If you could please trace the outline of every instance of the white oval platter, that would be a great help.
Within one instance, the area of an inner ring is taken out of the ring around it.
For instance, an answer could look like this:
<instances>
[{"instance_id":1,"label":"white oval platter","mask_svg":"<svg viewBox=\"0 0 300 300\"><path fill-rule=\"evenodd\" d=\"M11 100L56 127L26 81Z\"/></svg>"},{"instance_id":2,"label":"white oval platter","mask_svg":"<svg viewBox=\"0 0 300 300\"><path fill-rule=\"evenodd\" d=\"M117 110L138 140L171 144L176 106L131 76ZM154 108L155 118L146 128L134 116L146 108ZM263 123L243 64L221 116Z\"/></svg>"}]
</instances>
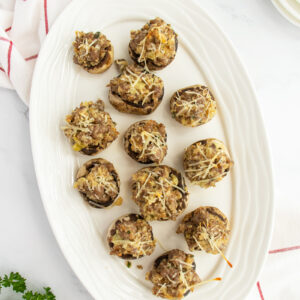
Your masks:
<instances>
[{"instance_id":1,"label":"white oval platter","mask_svg":"<svg viewBox=\"0 0 300 300\"><path fill-rule=\"evenodd\" d=\"M51 29L39 55L34 74L30 104L30 123L33 154L37 178L43 202L55 236L66 258L77 275L95 299L156 299L151 293L151 285L143 279L154 259L165 251L158 245L153 255L133 263L132 268L127 269L123 260L109 256L105 238L108 227L114 219L125 213L139 211L130 196L129 185L130 175L143 166L133 161L123 150L122 137L129 125L138 120L153 119L164 123L167 129L169 150L164 163L181 170L183 149L192 143L203 138L215 137L224 141L234 161L232 172L214 188L204 189L188 184L190 196L188 212L202 205L216 206L228 216L232 225L232 233L226 255L232 262L233 269L229 268L221 257L203 253L195 253L198 273L203 280L218 276L224 279L220 282L211 283L202 286L188 296L189 299L243 300L256 280L265 260L272 230L273 216L273 193L271 164L264 126L253 87L245 70L232 46L214 21L192 0L181 1L141 0L75 0L65 9ZM75 30L92 31L102 31L112 42L115 49L115 58L129 58L127 50L130 30L140 28L147 20L159 16L173 25L180 38L177 56L170 66L156 73L165 81L165 95L162 103L154 113L146 117L130 115L118 112L108 102L108 84L110 79L119 73L114 65L103 74L91 75L72 62L72 44ZM89 207L72 187L74 175L78 167L91 158L74 152L60 129L64 124L64 117L82 101L98 99L103 99L107 109L116 123L121 135L110 147L97 156L106 158L114 164L121 177L121 195L124 201L122 206L103 210ZM210 87L217 100L218 113L214 119L205 125L195 128L184 127L171 118L169 111L169 98L176 89L201 82ZM178 221L152 222L154 234L166 249L178 248L189 251L182 236L175 233ZM144 270L138 270L135 264L143 264Z\"/></svg>"}]
</instances>

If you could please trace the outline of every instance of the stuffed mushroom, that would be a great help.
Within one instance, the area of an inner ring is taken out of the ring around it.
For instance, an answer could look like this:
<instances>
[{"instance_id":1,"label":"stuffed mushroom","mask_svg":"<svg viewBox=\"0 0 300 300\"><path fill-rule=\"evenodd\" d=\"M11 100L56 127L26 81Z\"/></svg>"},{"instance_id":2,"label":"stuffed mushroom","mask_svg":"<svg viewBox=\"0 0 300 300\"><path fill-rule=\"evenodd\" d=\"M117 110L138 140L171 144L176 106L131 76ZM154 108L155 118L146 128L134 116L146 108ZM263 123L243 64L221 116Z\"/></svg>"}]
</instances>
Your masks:
<instances>
[{"instance_id":1,"label":"stuffed mushroom","mask_svg":"<svg viewBox=\"0 0 300 300\"><path fill-rule=\"evenodd\" d=\"M167 135L164 124L159 124L155 121L151 120L144 120L135 123L128 128L125 134L124 139L124 144L125 150L129 156L138 162L146 164L154 163L158 164L162 162L167 152Z\"/></svg>"},{"instance_id":2,"label":"stuffed mushroom","mask_svg":"<svg viewBox=\"0 0 300 300\"><path fill-rule=\"evenodd\" d=\"M216 112L216 102L213 95L206 86L200 85L196 85L188 87L179 90L175 92L171 98L170 103L170 110L173 118L180 123L185 126L194 127L205 124L213 118Z\"/></svg>"},{"instance_id":3,"label":"stuffed mushroom","mask_svg":"<svg viewBox=\"0 0 300 300\"><path fill-rule=\"evenodd\" d=\"M68 137L73 146L73 150L80 152L87 155L94 155L105 149L117 138L119 133L116 129L116 123L113 121L108 113L104 111L104 105L103 101L99 99L97 102L82 102L79 107L75 108L70 115L66 116L67 125L62 128L66 137Z\"/></svg>"},{"instance_id":4,"label":"stuffed mushroom","mask_svg":"<svg viewBox=\"0 0 300 300\"><path fill-rule=\"evenodd\" d=\"M161 78L148 72L143 68L135 64L128 64L125 60L121 59L116 61L116 63L119 67L121 71L120 75L112 79L109 84L110 89L109 94L109 101L115 108L121 112L143 115L149 114L155 110L161 102L164 94L164 84Z\"/></svg>"},{"instance_id":5,"label":"stuffed mushroom","mask_svg":"<svg viewBox=\"0 0 300 300\"><path fill-rule=\"evenodd\" d=\"M98 208L104 208L112 205L117 198L120 190L120 181L119 176L112 163L107 160L100 158L90 160L84 164L79 169L77 173L76 178L74 185L74 188L78 190L85 200L92 206Z\"/></svg>"},{"instance_id":6,"label":"stuffed mushroom","mask_svg":"<svg viewBox=\"0 0 300 300\"><path fill-rule=\"evenodd\" d=\"M213 187L216 183L224 178L228 173L233 163L230 158L228 151L223 143L219 140L210 138L196 142L188 147L185 151L184 156L184 160L183 162L185 174L190 181L194 184L198 185L204 188Z\"/></svg>"},{"instance_id":7,"label":"stuffed mushroom","mask_svg":"<svg viewBox=\"0 0 300 300\"><path fill-rule=\"evenodd\" d=\"M119 218L113 223L109 229L107 239L110 250L110 255L115 255L123 259L135 259L140 258L147 255L151 255L155 248L156 242L153 236L152 228L150 224L140 215L131 213L131 214L126 215Z\"/></svg>"},{"instance_id":8,"label":"stuffed mushroom","mask_svg":"<svg viewBox=\"0 0 300 300\"><path fill-rule=\"evenodd\" d=\"M178 43L177 35L170 25L160 18L157 17L147 23L139 30L131 31L131 39L129 45L129 53L131 57L134 61L147 69L151 71L163 69L173 61L176 55Z\"/></svg>"},{"instance_id":9,"label":"stuffed mushroom","mask_svg":"<svg viewBox=\"0 0 300 300\"><path fill-rule=\"evenodd\" d=\"M177 170L165 165L158 166L154 166L143 168L136 172L132 177L132 198L139 207L141 215L147 220L174 220L183 212L187 205L188 199L188 193L183 176Z\"/></svg>"},{"instance_id":10,"label":"stuffed mushroom","mask_svg":"<svg viewBox=\"0 0 300 300\"><path fill-rule=\"evenodd\" d=\"M197 286L201 284L201 280L195 270L196 266L193 254L188 254L178 249L174 249L165 253L160 256L155 260L152 268L146 275L146 280L151 281L154 285L152 289L152 293L156 296L168 299L181 299L185 296Z\"/></svg>"},{"instance_id":11,"label":"stuffed mushroom","mask_svg":"<svg viewBox=\"0 0 300 300\"><path fill-rule=\"evenodd\" d=\"M91 32L85 33L80 31L76 31L76 37L73 43L74 53L73 59L74 63L79 65L83 68L90 73L96 74L101 73L108 69L112 65L114 58L114 54L113 47L110 41L106 37L105 35L99 32Z\"/></svg>"},{"instance_id":12,"label":"stuffed mushroom","mask_svg":"<svg viewBox=\"0 0 300 300\"><path fill-rule=\"evenodd\" d=\"M204 251L208 253L215 254L220 254L230 267L233 265L228 261L223 252L225 251L229 241L230 230L230 226L229 222L227 218L218 208L209 206L204 207L200 207L189 213L184 217L178 228L176 232L179 233L183 233L188 246L190 251Z\"/></svg>"}]
</instances>

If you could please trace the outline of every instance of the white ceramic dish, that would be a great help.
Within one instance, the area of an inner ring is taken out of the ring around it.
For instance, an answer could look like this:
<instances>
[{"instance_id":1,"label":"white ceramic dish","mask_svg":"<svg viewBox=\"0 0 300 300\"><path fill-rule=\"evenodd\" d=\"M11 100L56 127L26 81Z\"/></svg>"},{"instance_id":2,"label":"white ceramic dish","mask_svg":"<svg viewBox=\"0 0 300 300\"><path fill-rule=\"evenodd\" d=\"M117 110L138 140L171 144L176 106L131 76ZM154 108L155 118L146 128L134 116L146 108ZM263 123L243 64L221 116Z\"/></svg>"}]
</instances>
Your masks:
<instances>
[{"instance_id":1,"label":"white ceramic dish","mask_svg":"<svg viewBox=\"0 0 300 300\"><path fill-rule=\"evenodd\" d=\"M271 0L274 5L276 8L284 18L286 18L288 21L297 26L300 27L300 1L298 0Z\"/></svg>"},{"instance_id":2,"label":"white ceramic dish","mask_svg":"<svg viewBox=\"0 0 300 300\"><path fill-rule=\"evenodd\" d=\"M189 295L189 299L243 299L256 280L265 260L271 234L273 218L273 195L272 176L269 153L264 127L254 91L247 74L232 46L218 27L194 1L169 1L151 0L151 7L146 0L114 0L110 1L88 0L76 0L71 3L54 24L41 50L35 70L31 94L30 121L33 154L39 187L48 218L63 253L77 275L95 299L156 299L151 295L150 284L143 279L153 260L164 251L158 246L151 257L141 259L138 263L144 266L143 271L137 269L134 261L132 269L127 269L123 260L109 256L105 238L107 230L112 221L125 213L138 211L130 196L128 187L130 175L143 166L133 161L123 150L122 136L131 123L144 119L154 119L164 123L167 128L169 150L164 162L182 171L182 154L185 147L202 138L215 137L223 140L228 147L235 164L231 173L213 189L204 190L189 184L190 200L186 213L201 205L215 205L228 216L232 224L232 235L226 254L233 264L233 269L229 268L221 257L196 252L197 271L203 280L219 275L224 279L220 282L207 284ZM107 102L108 89L106 85L112 77L118 74L115 65L103 74L93 75L86 72L72 62L72 42L75 30L103 31L115 46L115 58L128 57L129 30L140 28L146 21L158 15L172 24L179 37L179 49L174 62L163 71L157 72L165 82L165 94L163 102L153 114L145 117L119 113ZM65 116L82 101L95 100L99 97L105 101L107 110L117 123L121 135L110 147L96 157L103 157L113 162L121 178L121 192L124 202L122 206L104 210L100 210L89 207L72 187L74 174L79 166L90 158L74 152L60 129ZM194 129L184 127L171 118L169 111L169 98L176 89L197 83L203 83L209 86L217 98L218 110L217 116L207 124ZM152 222L155 235L167 249L178 247L187 251L187 247L182 236L174 233L179 220L175 222Z\"/></svg>"}]
</instances>

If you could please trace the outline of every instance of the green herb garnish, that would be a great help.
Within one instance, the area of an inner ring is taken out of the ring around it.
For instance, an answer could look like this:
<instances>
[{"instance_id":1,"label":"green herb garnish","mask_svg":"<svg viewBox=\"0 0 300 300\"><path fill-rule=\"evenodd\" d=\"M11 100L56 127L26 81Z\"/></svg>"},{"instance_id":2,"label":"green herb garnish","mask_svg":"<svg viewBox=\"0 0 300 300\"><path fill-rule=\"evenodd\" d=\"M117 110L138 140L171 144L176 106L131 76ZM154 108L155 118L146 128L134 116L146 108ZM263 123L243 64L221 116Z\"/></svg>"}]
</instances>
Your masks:
<instances>
[{"instance_id":1,"label":"green herb garnish","mask_svg":"<svg viewBox=\"0 0 300 300\"><path fill-rule=\"evenodd\" d=\"M94 35L94 38L99 38L100 34L100 32L96 32Z\"/></svg>"},{"instance_id":2,"label":"green herb garnish","mask_svg":"<svg viewBox=\"0 0 300 300\"><path fill-rule=\"evenodd\" d=\"M7 288L11 287L14 292L18 293L22 293L22 299L29 300L55 300L56 298L54 294L52 292L50 287L42 288L44 289L44 293L40 293L31 291L28 291L26 285L26 279L23 277L17 272L12 272L8 275L4 275L4 278L0 277L0 293L2 288Z\"/></svg>"}]
</instances>

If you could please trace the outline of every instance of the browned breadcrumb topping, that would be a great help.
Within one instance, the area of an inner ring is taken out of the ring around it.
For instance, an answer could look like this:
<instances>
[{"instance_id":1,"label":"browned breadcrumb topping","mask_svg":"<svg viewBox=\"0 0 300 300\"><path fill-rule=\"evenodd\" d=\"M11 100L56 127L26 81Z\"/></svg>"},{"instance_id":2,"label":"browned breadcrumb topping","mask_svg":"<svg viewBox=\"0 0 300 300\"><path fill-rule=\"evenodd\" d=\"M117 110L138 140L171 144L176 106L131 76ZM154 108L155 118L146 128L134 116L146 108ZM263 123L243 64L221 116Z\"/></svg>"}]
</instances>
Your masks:
<instances>
[{"instance_id":1,"label":"browned breadcrumb topping","mask_svg":"<svg viewBox=\"0 0 300 300\"><path fill-rule=\"evenodd\" d=\"M155 248L156 242L153 237L152 228L150 224L139 215L133 214L129 214L118 219L113 225L110 229L108 233L108 243L111 251L110 252L111 255L115 255L121 258L126 259L134 259L142 257L147 255L151 255Z\"/></svg>"},{"instance_id":2,"label":"browned breadcrumb topping","mask_svg":"<svg viewBox=\"0 0 300 300\"><path fill-rule=\"evenodd\" d=\"M148 72L143 68L134 64L128 65L125 60L118 60L115 62L119 65L122 72L119 76L112 79L109 85L112 93L120 97L124 101L129 104L142 108L150 105L151 106L156 107L160 102L163 95L164 90L164 86L163 82L161 78L155 75Z\"/></svg>"},{"instance_id":3,"label":"browned breadcrumb topping","mask_svg":"<svg viewBox=\"0 0 300 300\"><path fill-rule=\"evenodd\" d=\"M73 145L73 149L88 155L96 154L105 149L117 138L119 133L116 129L116 123L111 120L110 114L104 111L104 105L103 101L99 99L97 102L82 102L79 107L74 109L71 114L66 116L67 125L63 129L65 134L70 140Z\"/></svg>"},{"instance_id":4,"label":"browned breadcrumb topping","mask_svg":"<svg viewBox=\"0 0 300 300\"><path fill-rule=\"evenodd\" d=\"M164 125L152 120L143 120L135 123L129 127L125 134L124 140L124 144L126 152L134 159L139 162L144 163L161 163L165 156L167 152L167 143L166 145L167 137L166 131Z\"/></svg>"},{"instance_id":5,"label":"browned breadcrumb topping","mask_svg":"<svg viewBox=\"0 0 300 300\"><path fill-rule=\"evenodd\" d=\"M177 233L183 233L184 235L190 251L203 251L214 254L218 254L226 249L229 239L230 230L230 226L227 218L219 209L214 207L207 206L205 207L200 207L186 215L177 229Z\"/></svg>"},{"instance_id":6,"label":"browned breadcrumb topping","mask_svg":"<svg viewBox=\"0 0 300 300\"><path fill-rule=\"evenodd\" d=\"M185 150L184 157L184 166L185 174L192 183L200 186L204 188L215 186L216 183L221 180L227 175L230 170L232 163L228 151L225 146L222 142L216 139L205 139L197 142L191 145Z\"/></svg>"},{"instance_id":7,"label":"browned breadcrumb topping","mask_svg":"<svg viewBox=\"0 0 300 300\"><path fill-rule=\"evenodd\" d=\"M196 285L200 284L201 281L195 270L196 266L194 260L194 256L190 254L187 254L181 250L175 249L165 253L156 259L152 268L151 271L146 274L146 280L151 281L154 285L152 289L153 294L160 297L168 299L181 299L194 289Z\"/></svg>"},{"instance_id":8,"label":"browned breadcrumb topping","mask_svg":"<svg viewBox=\"0 0 300 300\"><path fill-rule=\"evenodd\" d=\"M112 48L111 42L107 39L105 35L99 32L94 32L96 33L91 32L85 33L80 31L76 31L76 37L73 43L74 51L74 56L73 58L75 63L80 65L87 69L93 68L98 66L105 60L108 53Z\"/></svg>"},{"instance_id":9,"label":"browned breadcrumb topping","mask_svg":"<svg viewBox=\"0 0 300 300\"><path fill-rule=\"evenodd\" d=\"M168 24L163 20L157 17L147 23L139 30L135 30L131 31L131 40L129 46L130 53L133 59L138 63L144 66L150 70L153 70L165 67L175 58L177 47L177 36L170 24Z\"/></svg>"},{"instance_id":10,"label":"browned breadcrumb topping","mask_svg":"<svg viewBox=\"0 0 300 300\"><path fill-rule=\"evenodd\" d=\"M98 207L105 207L111 205L117 197L119 193L119 178L117 173L114 167L111 163L104 159L93 159L84 164L78 171L74 185L74 186L80 193L84 195L85 199L93 206Z\"/></svg>"},{"instance_id":11,"label":"browned breadcrumb topping","mask_svg":"<svg viewBox=\"0 0 300 300\"><path fill-rule=\"evenodd\" d=\"M216 112L216 102L212 94L206 86L200 85L196 85L176 91L171 98L170 103L170 108L172 116L179 122L183 125L193 127L201 125L206 123L212 119Z\"/></svg>"},{"instance_id":12,"label":"browned breadcrumb topping","mask_svg":"<svg viewBox=\"0 0 300 300\"><path fill-rule=\"evenodd\" d=\"M140 212L146 220L175 220L177 216L181 214L187 206L188 198L188 194L184 179L180 172L166 165L162 165L160 166L153 166L144 168L136 172L132 177L132 193L133 199L140 208Z\"/></svg>"}]
</instances>

